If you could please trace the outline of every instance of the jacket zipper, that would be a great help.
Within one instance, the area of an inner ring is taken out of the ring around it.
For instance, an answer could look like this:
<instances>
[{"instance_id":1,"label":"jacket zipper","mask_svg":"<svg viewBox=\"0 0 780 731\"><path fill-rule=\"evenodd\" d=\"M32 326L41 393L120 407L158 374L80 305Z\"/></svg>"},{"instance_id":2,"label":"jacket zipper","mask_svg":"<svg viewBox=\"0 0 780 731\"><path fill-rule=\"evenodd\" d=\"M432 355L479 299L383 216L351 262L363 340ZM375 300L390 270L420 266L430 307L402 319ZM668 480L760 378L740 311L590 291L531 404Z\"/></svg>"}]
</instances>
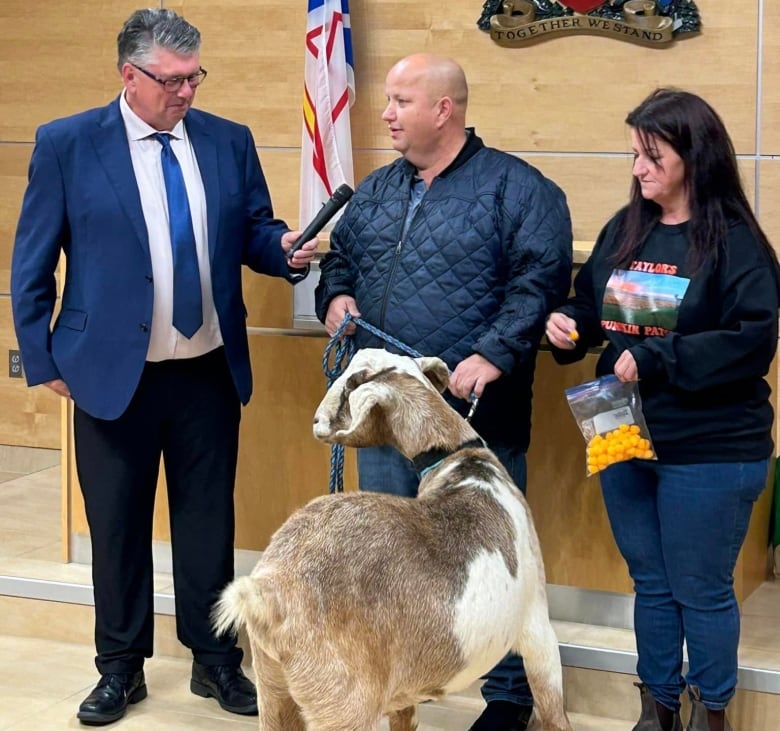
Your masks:
<instances>
[{"instance_id":1,"label":"jacket zipper","mask_svg":"<svg viewBox=\"0 0 780 731\"><path fill-rule=\"evenodd\" d=\"M388 303L390 290L394 280L404 242L403 227L408 211L411 199L407 198L404 214L401 220L401 235L395 247L395 251L392 265L383 296L380 312L380 321L378 325L379 329L384 330L385 317ZM421 202L414 214L406 232L407 237L417 219L422 202Z\"/></svg>"}]
</instances>

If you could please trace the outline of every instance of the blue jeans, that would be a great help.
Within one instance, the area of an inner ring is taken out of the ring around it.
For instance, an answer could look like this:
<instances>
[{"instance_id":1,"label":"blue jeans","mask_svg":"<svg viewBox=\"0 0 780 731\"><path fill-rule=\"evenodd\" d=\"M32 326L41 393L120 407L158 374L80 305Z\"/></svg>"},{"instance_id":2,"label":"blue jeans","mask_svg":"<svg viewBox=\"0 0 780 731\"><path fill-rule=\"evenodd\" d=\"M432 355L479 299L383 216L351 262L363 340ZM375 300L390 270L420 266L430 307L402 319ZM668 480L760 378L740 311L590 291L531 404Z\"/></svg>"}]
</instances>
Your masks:
<instances>
[{"instance_id":1,"label":"blue jeans","mask_svg":"<svg viewBox=\"0 0 780 731\"><path fill-rule=\"evenodd\" d=\"M419 482L419 476L410 461L392 447L359 448L357 455L359 486L360 491L381 492L416 498ZM506 700L522 705L532 705L533 701L521 656L510 653L484 677L485 681L481 690L486 703L492 700ZM525 493L527 480L526 457L524 452L516 448L490 445L493 451L507 470L517 486Z\"/></svg>"},{"instance_id":2,"label":"blue jeans","mask_svg":"<svg viewBox=\"0 0 780 731\"><path fill-rule=\"evenodd\" d=\"M651 461L631 461L614 464L600 474L603 496L616 543L628 566L636 594L634 617L638 654L637 673L657 702L677 711L685 684L699 687L704 705L711 710L724 709L736 691L738 661L737 655L740 627L739 607L733 589L733 570L747 531L752 507L766 485L769 461L672 465ZM687 678L682 678L683 640L687 644L689 667Z\"/></svg>"}]
</instances>

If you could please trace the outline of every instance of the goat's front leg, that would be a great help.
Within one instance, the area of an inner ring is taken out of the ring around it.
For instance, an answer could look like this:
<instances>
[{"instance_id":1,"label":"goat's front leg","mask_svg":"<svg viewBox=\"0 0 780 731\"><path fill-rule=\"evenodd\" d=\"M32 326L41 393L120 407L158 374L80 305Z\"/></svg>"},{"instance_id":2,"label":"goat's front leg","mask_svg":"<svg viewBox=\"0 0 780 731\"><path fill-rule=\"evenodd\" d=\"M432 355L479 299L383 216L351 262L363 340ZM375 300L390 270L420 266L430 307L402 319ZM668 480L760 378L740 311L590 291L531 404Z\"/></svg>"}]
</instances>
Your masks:
<instances>
[{"instance_id":1,"label":"goat's front leg","mask_svg":"<svg viewBox=\"0 0 780 731\"><path fill-rule=\"evenodd\" d=\"M417 707L413 705L399 711L392 712L388 714L389 724L389 731L416 731L418 727L417 712L416 714Z\"/></svg>"}]
</instances>

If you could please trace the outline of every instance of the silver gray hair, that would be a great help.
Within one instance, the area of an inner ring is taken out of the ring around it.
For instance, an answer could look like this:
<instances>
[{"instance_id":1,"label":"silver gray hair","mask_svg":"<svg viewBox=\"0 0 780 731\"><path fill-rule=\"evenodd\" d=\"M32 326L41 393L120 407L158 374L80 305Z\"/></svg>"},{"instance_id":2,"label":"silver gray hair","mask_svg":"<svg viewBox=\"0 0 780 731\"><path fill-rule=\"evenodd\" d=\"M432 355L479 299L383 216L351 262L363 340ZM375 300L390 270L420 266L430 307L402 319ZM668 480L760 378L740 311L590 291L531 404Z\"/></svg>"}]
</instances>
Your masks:
<instances>
[{"instance_id":1,"label":"silver gray hair","mask_svg":"<svg viewBox=\"0 0 780 731\"><path fill-rule=\"evenodd\" d=\"M117 37L118 67L120 71L126 61L141 66L153 63L156 49L164 49L177 55L188 56L199 53L201 41L200 31L172 10L155 8L137 10L126 20Z\"/></svg>"}]
</instances>

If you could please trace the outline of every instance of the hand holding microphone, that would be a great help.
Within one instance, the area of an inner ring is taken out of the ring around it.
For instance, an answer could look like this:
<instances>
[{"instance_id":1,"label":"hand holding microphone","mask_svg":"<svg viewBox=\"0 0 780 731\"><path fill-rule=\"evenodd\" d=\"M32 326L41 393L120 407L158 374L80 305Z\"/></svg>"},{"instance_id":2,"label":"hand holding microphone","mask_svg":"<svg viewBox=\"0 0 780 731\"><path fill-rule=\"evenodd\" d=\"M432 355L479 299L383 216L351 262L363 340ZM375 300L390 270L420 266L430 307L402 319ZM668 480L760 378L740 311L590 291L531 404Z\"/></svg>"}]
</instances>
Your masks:
<instances>
[{"instance_id":1,"label":"hand holding microphone","mask_svg":"<svg viewBox=\"0 0 780 731\"><path fill-rule=\"evenodd\" d=\"M354 192L352 188L347 184L343 184L338 187L309 224L303 231L287 253L288 259L292 259L295 252L301 248L303 244L315 237L335 215L348 201L352 196Z\"/></svg>"}]
</instances>

